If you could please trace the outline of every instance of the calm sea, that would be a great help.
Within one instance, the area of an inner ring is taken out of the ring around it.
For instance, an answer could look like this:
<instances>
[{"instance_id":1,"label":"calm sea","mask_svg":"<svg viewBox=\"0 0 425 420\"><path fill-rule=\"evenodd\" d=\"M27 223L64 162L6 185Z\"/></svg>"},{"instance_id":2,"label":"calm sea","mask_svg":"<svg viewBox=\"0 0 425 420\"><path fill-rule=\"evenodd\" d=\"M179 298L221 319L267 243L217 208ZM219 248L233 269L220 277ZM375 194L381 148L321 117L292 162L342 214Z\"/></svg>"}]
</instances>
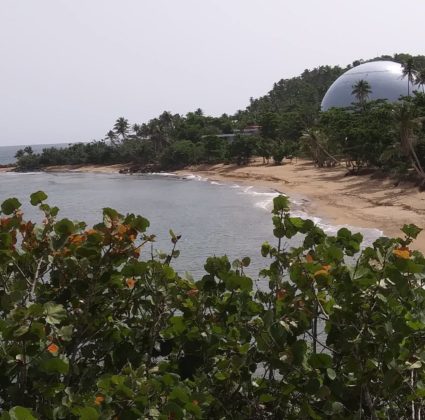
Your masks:
<instances>
[{"instance_id":1,"label":"calm sea","mask_svg":"<svg viewBox=\"0 0 425 420\"><path fill-rule=\"evenodd\" d=\"M20 149L22 149L27 146L21 145L19 146L0 146L0 165L10 164L16 162L15 156L16 152ZM34 153L41 153L44 148L55 147L59 148L68 146L68 143L61 143L57 144L45 144L31 145Z\"/></svg>"},{"instance_id":2,"label":"calm sea","mask_svg":"<svg viewBox=\"0 0 425 420\"><path fill-rule=\"evenodd\" d=\"M155 248L168 252L171 248L168 232L170 228L177 234L183 234L179 247L181 255L174 265L181 272L187 271L199 277L203 272L203 265L207 256L227 254L231 259L249 256L253 262L249 274L256 276L258 270L267 266L269 262L260 256L260 245L267 240L273 242L270 209L275 192L230 183L222 184L189 174L182 178L165 175L123 175L68 173L39 173L0 173L0 202L9 197L17 197L23 204L28 217L32 219L40 219L36 209L29 204L29 195L38 190L44 190L49 196L48 202L61 208L60 216L95 224L101 220L101 208L112 207L123 213L130 212L143 215L151 221L150 233L156 234L158 238ZM369 242L379 235L379 231L368 229L362 229ZM294 201L295 214L306 216L302 211L303 202ZM337 227L325 224L318 218L314 220L331 233L336 231ZM296 237L292 245L301 239Z\"/></svg>"}]
</instances>

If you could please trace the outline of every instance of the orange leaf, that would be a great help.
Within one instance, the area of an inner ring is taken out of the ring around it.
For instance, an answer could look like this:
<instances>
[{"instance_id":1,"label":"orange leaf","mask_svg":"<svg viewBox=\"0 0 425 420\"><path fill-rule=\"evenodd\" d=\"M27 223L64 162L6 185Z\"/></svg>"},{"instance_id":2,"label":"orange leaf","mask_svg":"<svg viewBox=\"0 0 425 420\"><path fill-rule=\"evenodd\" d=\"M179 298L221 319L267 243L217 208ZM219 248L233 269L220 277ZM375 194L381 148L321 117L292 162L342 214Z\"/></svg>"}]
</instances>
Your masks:
<instances>
[{"instance_id":1,"label":"orange leaf","mask_svg":"<svg viewBox=\"0 0 425 420\"><path fill-rule=\"evenodd\" d=\"M196 296L199 292L199 290L195 288L190 290L187 293L187 295L193 297L191 296Z\"/></svg>"},{"instance_id":2,"label":"orange leaf","mask_svg":"<svg viewBox=\"0 0 425 420\"><path fill-rule=\"evenodd\" d=\"M95 397L95 404L97 405L101 405L105 400L105 398L103 396L99 395Z\"/></svg>"},{"instance_id":3,"label":"orange leaf","mask_svg":"<svg viewBox=\"0 0 425 420\"><path fill-rule=\"evenodd\" d=\"M131 228L127 225L121 224L117 227L117 230L118 234L123 235L128 232L128 230Z\"/></svg>"},{"instance_id":4,"label":"orange leaf","mask_svg":"<svg viewBox=\"0 0 425 420\"><path fill-rule=\"evenodd\" d=\"M136 280L133 278L128 278L126 281L127 286L131 289L133 289L136 283Z\"/></svg>"},{"instance_id":5,"label":"orange leaf","mask_svg":"<svg viewBox=\"0 0 425 420\"><path fill-rule=\"evenodd\" d=\"M54 354L52 353L57 353L59 349L59 348L56 344L52 343L48 346L47 350L51 353Z\"/></svg>"},{"instance_id":6,"label":"orange leaf","mask_svg":"<svg viewBox=\"0 0 425 420\"><path fill-rule=\"evenodd\" d=\"M133 251L133 255L135 258L139 258L140 256L140 249L134 249Z\"/></svg>"},{"instance_id":7,"label":"orange leaf","mask_svg":"<svg viewBox=\"0 0 425 420\"><path fill-rule=\"evenodd\" d=\"M284 299L286 292L285 294L285 290L279 289L278 291L277 289L276 296L277 300L280 301Z\"/></svg>"},{"instance_id":8,"label":"orange leaf","mask_svg":"<svg viewBox=\"0 0 425 420\"><path fill-rule=\"evenodd\" d=\"M397 257L403 259L409 259L410 257L410 250L406 247L401 247L403 248L398 248L393 250L393 254Z\"/></svg>"},{"instance_id":9,"label":"orange leaf","mask_svg":"<svg viewBox=\"0 0 425 420\"><path fill-rule=\"evenodd\" d=\"M314 273L314 277L317 277L321 275L327 275L328 273L328 271L324 269L320 269L322 270L319 270Z\"/></svg>"},{"instance_id":10,"label":"orange leaf","mask_svg":"<svg viewBox=\"0 0 425 420\"><path fill-rule=\"evenodd\" d=\"M72 235L69 240L71 244L80 244L85 241L85 237L84 235L76 234L77 235Z\"/></svg>"}]
</instances>

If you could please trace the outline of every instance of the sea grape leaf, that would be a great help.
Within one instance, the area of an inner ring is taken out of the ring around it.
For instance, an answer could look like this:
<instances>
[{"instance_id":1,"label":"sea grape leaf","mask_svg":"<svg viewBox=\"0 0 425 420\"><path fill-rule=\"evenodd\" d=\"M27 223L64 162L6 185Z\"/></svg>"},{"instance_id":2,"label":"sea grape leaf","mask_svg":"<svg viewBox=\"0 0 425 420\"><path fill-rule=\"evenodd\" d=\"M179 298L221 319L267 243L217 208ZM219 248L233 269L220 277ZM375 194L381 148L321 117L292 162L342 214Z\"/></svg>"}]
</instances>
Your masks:
<instances>
[{"instance_id":1,"label":"sea grape leaf","mask_svg":"<svg viewBox=\"0 0 425 420\"><path fill-rule=\"evenodd\" d=\"M9 215L13 213L13 212L21 207L21 204L17 198L10 198L6 200L1 204L1 210L2 210L4 214Z\"/></svg>"},{"instance_id":2,"label":"sea grape leaf","mask_svg":"<svg viewBox=\"0 0 425 420\"><path fill-rule=\"evenodd\" d=\"M422 229L417 226L413 224L407 224L403 226L402 231L404 233L409 237L416 239L419 234L423 229Z\"/></svg>"},{"instance_id":3,"label":"sea grape leaf","mask_svg":"<svg viewBox=\"0 0 425 420\"><path fill-rule=\"evenodd\" d=\"M55 357L50 359L44 360L41 362L39 366L42 371L46 373L53 374L67 374L69 370L69 361L65 360Z\"/></svg>"},{"instance_id":4,"label":"sea grape leaf","mask_svg":"<svg viewBox=\"0 0 425 420\"><path fill-rule=\"evenodd\" d=\"M36 418L34 417L29 409L20 406L16 406L9 410L10 419L13 420L36 420Z\"/></svg>"},{"instance_id":5,"label":"sea grape leaf","mask_svg":"<svg viewBox=\"0 0 425 420\"><path fill-rule=\"evenodd\" d=\"M30 195L30 201L33 206L35 206L41 203L49 197L42 191L38 191Z\"/></svg>"},{"instance_id":6,"label":"sea grape leaf","mask_svg":"<svg viewBox=\"0 0 425 420\"><path fill-rule=\"evenodd\" d=\"M75 228L74 224L68 219L67 220L66 218L59 221L54 225L54 229L57 234L64 235L68 235L74 232Z\"/></svg>"},{"instance_id":7,"label":"sea grape leaf","mask_svg":"<svg viewBox=\"0 0 425 420\"><path fill-rule=\"evenodd\" d=\"M66 318L67 314L64 308L61 304L55 304L51 302L48 302L44 304L44 311L46 315L46 322L50 324L58 324L63 320Z\"/></svg>"},{"instance_id":8,"label":"sea grape leaf","mask_svg":"<svg viewBox=\"0 0 425 420\"><path fill-rule=\"evenodd\" d=\"M332 357L326 354L322 353L320 354L314 354L310 356L309 360L309 364L314 368L331 368L332 366Z\"/></svg>"}]
</instances>

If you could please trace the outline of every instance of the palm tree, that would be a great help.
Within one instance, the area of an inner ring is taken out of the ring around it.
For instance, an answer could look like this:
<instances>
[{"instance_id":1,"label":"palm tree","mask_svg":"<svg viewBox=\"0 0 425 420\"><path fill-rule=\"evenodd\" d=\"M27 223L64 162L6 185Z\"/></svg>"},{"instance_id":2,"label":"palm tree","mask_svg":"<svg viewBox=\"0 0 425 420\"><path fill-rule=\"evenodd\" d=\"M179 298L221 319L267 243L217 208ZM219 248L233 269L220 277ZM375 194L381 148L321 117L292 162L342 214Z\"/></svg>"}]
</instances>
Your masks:
<instances>
[{"instance_id":1,"label":"palm tree","mask_svg":"<svg viewBox=\"0 0 425 420\"><path fill-rule=\"evenodd\" d=\"M415 64L413 58L408 58L402 65L403 69L402 70L402 76L403 78L407 77L408 85L408 96L410 96L410 85L414 85L417 72Z\"/></svg>"},{"instance_id":2,"label":"palm tree","mask_svg":"<svg viewBox=\"0 0 425 420\"><path fill-rule=\"evenodd\" d=\"M400 145L402 154L403 154L409 158L414 169L421 178L423 183L425 182L425 172L416 153L415 146L417 139L415 132L415 130L421 127L424 117L418 117L414 107L410 102L403 102L395 105L394 113L395 119L398 124L400 136Z\"/></svg>"},{"instance_id":3,"label":"palm tree","mask_svg":"<svg viewBox=\"0 0 425 420\"><path fill-rule=\"evenodd\" d=\"M117 146L117 135L113 130L109 130L105 137L105 140L109 140L112 145Z\"/></svg>"},{"instance_id":4,"label":"palm tree","mask_svg":"<svg viewBox=\"0 0 425 420\"><path fill-rule=\"evenodd\" d=\"M309 148L313 158L315 165L316 163L319 167L323 167L327 161L331 166L339 165L340 161L333 156L328 150L329 140L326 135L318 130L308 129L301 135L301 141Z\"/></svg>"},{"instance_id":5,"label":"palm tree","mask_svg":"<svg viewBox=\"0 0 425 420\"><path fill-rule=\"evenodd\" d=\"M123 140L127 137L130 127L128 120L123 117L121 117L117 119L115 124L114 125L114 130L116 134L121 135Z\"/></svg>"},{"instance_id":6,"label":"palm tree","mask_svg":"<svg viewBox=\"0 0 425 420\"><path fill-rule=\"evenodd\" d=\"M419 70L416 75L415 82L418 85L422 87L422 92L425 93L424 87L425 85L425 68L422 68L424 69Z\"/></svg>"},{"instance_id":7,"label":"palm tree","mask_svg":"<svg viewBox=\"0 0 425 420\"><path fill-rule=\"evenodd\" d=\"M369 94L373 92L372 91L370 84L365 80L359 80L356 84L352 86L352 95L354 95L360 104L364 109L366 101L369 97Z\"/></svg>"},{"instance_id":8,"label":"palm tree","mask_svg":"<svg viewBox=\"0 0 425 420\"><path fill-rule=\"evenodd\" d=\"M132 130L137 137L139 137L141 134L141 125L136 123L132 126Z\"/></svg>"}]
</instances>

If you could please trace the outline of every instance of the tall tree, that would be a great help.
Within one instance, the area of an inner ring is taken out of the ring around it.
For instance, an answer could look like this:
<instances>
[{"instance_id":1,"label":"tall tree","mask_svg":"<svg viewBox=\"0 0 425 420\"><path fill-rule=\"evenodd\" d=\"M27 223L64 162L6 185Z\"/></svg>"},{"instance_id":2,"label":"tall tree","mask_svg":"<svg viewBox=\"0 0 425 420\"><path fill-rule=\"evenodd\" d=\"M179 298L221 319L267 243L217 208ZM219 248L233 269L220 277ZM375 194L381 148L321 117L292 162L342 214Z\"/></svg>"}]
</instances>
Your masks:
<instances>
[{"instance_id":1,"label":"tall tree","mask_svg":"<svg viewBox=\"0 0 425 420\"><path fill-rule=\"evenodd\" d=\"M408 156L414 169L421 178L423 183L425 182L425 172L416 153L415 146L417 139L415 131L421 127L424 117L418 117L415 107L410 102L403 102L403 103L395 105L394 113L395 119L398 124L400 136L400 142L401 152L406 156Z\"/></svg>"},{"instance_id":2,"label":"tall tree","mask_svg":"<svg viewBox=\"0 0 425 420\"><path fill-rule=\"evenodd\" d=\"M352 95L354 95L360 105L364 108L367 100L372 92L371 86L370 85L367 81L362 79L352 86Z\"/></svg>"},{"instance_id":3,"label":"tall tree","mask_svg":"<svg viewBox=\"0 0 425 420\"><path fill-rule=\"evenodd\" d=\"M409 57L402 65L403 68L402 71L403 78L407 78L408 88L408 96L410 96L410 86L415 84L416 77L417 73L417 71L413 57Z\"/></svg>"},{"instance_id":4,"label":"tall tree","mask_svg":"<svg viewBox=\"0 0 425 420\"><path fill-rule=\"evenodd\" d=\"M109 140L109 141L112 145L117 146L117 135L113 130L109 130L105 137L105 140Z\"/></svg>"},{"instance_id":5,"label":"tall tree","mask_svg":"<svg viewBox=\"0 0 425 420\"><path fill-rule=\"evenodd\" d=\"M415 82L418 85L422 87L422 92L425 93L425 88L424 90L425 84L425 68L419 70L416 75Z\"/></svg>"},{"instance_id":6,"label":"tall tree","mask_svg":"<svg viewBox=\"0 0 425 420\"><path fill-rule=\"evenodd\" d=\"M141 134L141 128L142 128L140 124L135 123L134 125L133 123L132 130L135 135L135 136L139 137Z\"/></svg>"},{"instance_id":7,"label":"tall tree","mask_svg":"<svg viewBox=\"0 0 425 420\"><path fill-rule=\"evenodd\" d=\"M124 140L127 136L130 129L130 126L128 120L123 117L119 117L116 121L114 125L114 130L117 135L121 135L122 139Z\"/></svg>"}]
</instances>

